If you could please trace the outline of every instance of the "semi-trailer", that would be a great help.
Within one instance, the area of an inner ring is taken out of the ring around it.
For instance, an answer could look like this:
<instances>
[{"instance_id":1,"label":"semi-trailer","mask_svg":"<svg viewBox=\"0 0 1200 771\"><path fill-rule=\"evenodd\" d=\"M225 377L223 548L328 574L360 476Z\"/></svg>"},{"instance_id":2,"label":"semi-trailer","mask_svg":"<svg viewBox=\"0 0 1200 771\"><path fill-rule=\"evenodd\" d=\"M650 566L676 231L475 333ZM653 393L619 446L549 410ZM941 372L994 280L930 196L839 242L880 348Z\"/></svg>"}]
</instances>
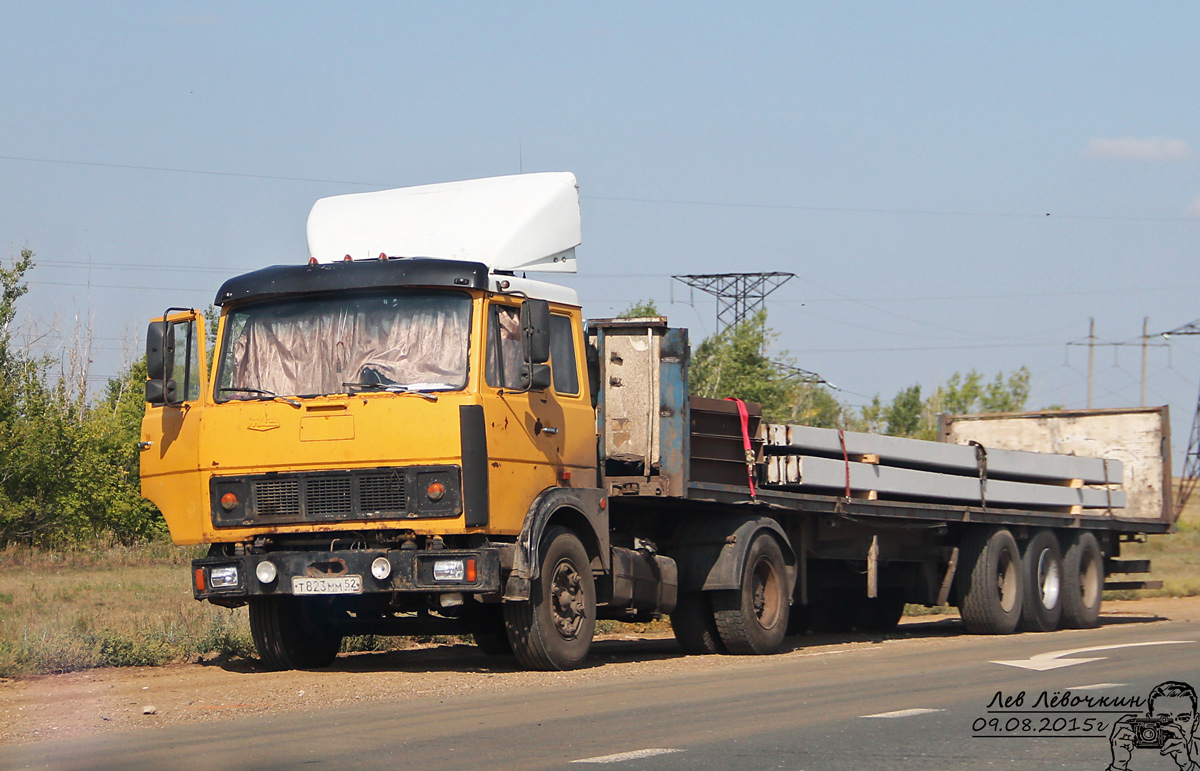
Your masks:
<instances>
[{"instance_id":1,"label":"semi-trailer","mask_svg":"<svg viewBox=\"0 0 1200 771\"><path fill-rule=\"evenodd\" d=\"M1096 625L1107 572L1146 572L1146 564L1118 561L1122 542L1171 530L1168 483L1158 509L1127 517L1127 447L1092 444L1094 458L973 444L927 442L763 422L758 404L690 396L688 334L661 318L584 320L575 290L526 277L526 272L574 273L581 230L576 179L569 173L540 173L324 198L309 213L307 263L265 267L225 281L214 300L221 313L210 363L203 312L174 307L148 324L146 406L140 445L143 494L161 509L175 543L211 546L190 568L194 598L229 607L248 605L252 636L264 665L277 669L327 666L347 635L472 634L485 653L512 654L528 669L576 668L587 659L597 619L668 618L686 653L768 654L805 629L885 631L895 626L906 603L958 605L968 632L996 634ZM1170 479L1166 422L1157 459Z\"/></svg>"}]
</instances>

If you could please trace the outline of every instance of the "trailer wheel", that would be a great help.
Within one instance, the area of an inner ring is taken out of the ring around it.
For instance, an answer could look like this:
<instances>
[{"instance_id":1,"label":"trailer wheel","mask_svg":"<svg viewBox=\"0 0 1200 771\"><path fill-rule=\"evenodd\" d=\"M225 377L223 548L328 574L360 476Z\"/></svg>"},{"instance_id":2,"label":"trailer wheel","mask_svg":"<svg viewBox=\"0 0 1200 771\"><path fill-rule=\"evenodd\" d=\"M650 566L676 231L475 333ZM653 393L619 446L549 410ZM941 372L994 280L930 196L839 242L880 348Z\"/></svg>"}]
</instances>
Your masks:
<instances>
[{"instance_id":1,"label":"trailer wheel","mask_svg":"<svg viewBox=\"0 0 1200 771\"><path fill-rule=\"evenodd\" d=\"M876 598L862 597L858 607L854 624L857 629L864 632L879 633L890 632L895 630L903 614L905 603L905 598L902 592L882 590Z\"/></svg>"},{"instance_id":2,"label":"trailer wheel","mask_svg":"<svg viewBox=\"0 0 1200 771\"><path fill-rule=\"evenodd\" d=\"M720 638L730 653L759 655L773 653L779 648L787 630L789 609L789 593L786 583L786 567L781 548L774 537L764 532L759 534L750 545L743 570L740 589L712 592L712 599L715 621Z\"/></svg>"},{"instance_id":3,"label":"trailer wheel","mask_svg":"<svg viewBox=\"0 0 1200 771\"><path fill-rule=\"evenodd\" d=\"M532 583L529 602L507 602L502 605L508 639L519 662L527 668L546 671L571 669L581 666L588 655L596 622L596 594L590 561L583 545L573 533L563 527L553 527L546 532L542 541L542 559L539 578Z\"/></svg>"},{"instance_id":4,"label":"trailer wheel","mask_svg":"<svg viewBox=\"0 0 1200 771\"><path fill-rule=\"evenodd\" d=\"M968 568L960 588L960 612L967 631L973 634L1009 634L1015 631L1021 618L1024 595L1020 554L1015 539L1006 528L975 529L968 533L962 544L963 565Z\"/></svg>"},{"instance_id":5,"label":"trailer wheel","mask_svg":"<svg viewBox=\"0 0 1200 771\"><path fill-rule=\"evenodd\" d=\"M682 592L678 594L677 604L669 616L674 636L685 653L689 655L702 655L728 652L721 640L714 617L709 594L704 592Z\"/></svg>"},{"instance_id":6,"label":"trailer wheel","mask_svg":"<svg viewBox=\"0 0 1200 771\"><path fill-rule=\"evenodd\" d=\"M1021 626L1023 630L1045 632L1055 630L1059 625L1063 610L1062 596L1063 576L1063 560L1057 536L1050 530L1040 530L1028 541L1022 555L1025 589Z\"/></svg>"},{"instance_id":7,"label":"trailer wheel","mask_svg":"<svg viewBox=\"0 0 1200 771\"><path fill-rule=\"evenodd\" d=\"M495 604L478 604L474 610L471 622L472 634L476 645L482 653L488 656L513 656L513 650L507 636L502 605L496 602Z\"/></svg>"},{"instance_id":8,"label":"trailer wheel","mask_svg":"<svg viewBox=\"0 0 1200 771\"><path fill-rule=\"evenodd\" d=\"M312 600L285 595L272 597L251 597L249 603L249 616L252 635L256 649L264 666L271 670L307 669L328 667L334 660L341 647L343 637L318 622L316 610Z\"/></svg>"},{"instance_id":9,"label":"trailer wheel","mask_svg":"<svg viewBox=\"0 0 1200 771\"><path fill-rule=\"evenodd\" d=\"M1104 582L1103 558L1098 541L1093 533L1084 531L1078 533L1067 548L1063 561L1062 626L1070 628L1092 628L1098 625Z\"/></svg>"},{"instance_id":10,"label":"trailer wheel","mask_svg":"<svg viewBox=\"0 0 1200 771\"><path fill-rule=\"evenodd\" d=\"M837 588L828 588L819 592L819 596L808 606L808 626L815 634L840 634L852 632L858 611L855 591L841 586Z\"/></svg>"}]
</instances>

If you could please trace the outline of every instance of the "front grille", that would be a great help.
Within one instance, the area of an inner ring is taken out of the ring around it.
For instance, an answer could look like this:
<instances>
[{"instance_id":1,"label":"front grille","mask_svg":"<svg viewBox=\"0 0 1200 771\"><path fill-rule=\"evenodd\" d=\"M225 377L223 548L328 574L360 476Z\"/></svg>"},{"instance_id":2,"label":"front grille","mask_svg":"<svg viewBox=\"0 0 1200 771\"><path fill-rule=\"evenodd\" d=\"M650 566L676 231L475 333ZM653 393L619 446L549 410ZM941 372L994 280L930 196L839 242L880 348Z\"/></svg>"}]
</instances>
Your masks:
<instances>
[{"instance_id":1,"label":"front grille","mask_svg":"<svg viewBox=\"0 0 1200 771\"><path fill-rule=\"evenodd\" d=\"M256 510L259 516L287 516L296 514L300 509L300 487L299 480L295 478L288 479L273 479L256 481L253 486L253 492Z\"/></svg>"},{"instance_id":2,"label":"front grille","mask_svg":"<svg viewBox=\"0 0 1200 771\"><path fill-rule=\"evenodd\" d=\"M396 469L380 473L369 473L360 475L358 479L361 508L365 511L376 512L402 512L405 507L405 482L404 475Z\"/></svg>"},{"instance_id":3,"label":"front grille","mask_svg":"<svg viewBox=\"0 0 1200 771\"><path fill-rule=\"evenodd\" d=\"M249 476L213 477L211 484L213 522L218 528L261 524L279 525L302 522L453 517L462 514L461 472L458 466L434 466L391 467L350 470L274 473ZM424 490L435 481L444 486L444 495L437 500L428 499L426 495L408 496L408 490ZM240 503L231 509L224 509L221 497L232 492Z\"/></svg>"},{"instance_id":4,"label":"front grille","mask_svg":"<svg viewBox=\"0 0 1200 771\"><path fill-rule=\"evenodd\" d=\"M305 493L306 510L309 516L315 518L326 518L346 516L352 513L351 477L343 477L330 478L312 477L306 480Z\"/></svg>"}]
</instances>

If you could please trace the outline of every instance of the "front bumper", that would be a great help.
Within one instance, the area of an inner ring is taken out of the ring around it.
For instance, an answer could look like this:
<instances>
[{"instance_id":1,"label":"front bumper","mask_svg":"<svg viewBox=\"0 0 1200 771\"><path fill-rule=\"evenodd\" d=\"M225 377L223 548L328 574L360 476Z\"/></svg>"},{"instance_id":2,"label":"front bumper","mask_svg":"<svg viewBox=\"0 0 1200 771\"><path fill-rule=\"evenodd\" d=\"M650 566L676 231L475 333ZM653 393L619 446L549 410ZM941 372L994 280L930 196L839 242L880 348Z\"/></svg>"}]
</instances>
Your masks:
<instances>
[{"instance_id":1,"label":"front bumper","mask_svg":"<svg viewBox=\"0 0 1200 771\"><path fill-rule=\"evenodd\" d=\"M501 559L499 549L484 548L469 550L444 550L381 549L320 552L287 551L226 557L208 557L192 561L192 585L194 597L199 600L207 599L221 604L236 603L250 597L294 594L293 579L361 577L361 591L339 592L339 596L353 596L358 594L421 593L461 593L484 594L497 593L500 588ZM258 564L269 561L275 566L275 579L263 583L257 576ZM381 580L372 574L372 564L379 557L386 559L390 567L389 575ZM214 586L214 569L227 585ZM460 561L462 565L461 576L455 576L461 571L445 569ZM435 578L435 565L440 568Z\"/></svg>"}]
</instances>

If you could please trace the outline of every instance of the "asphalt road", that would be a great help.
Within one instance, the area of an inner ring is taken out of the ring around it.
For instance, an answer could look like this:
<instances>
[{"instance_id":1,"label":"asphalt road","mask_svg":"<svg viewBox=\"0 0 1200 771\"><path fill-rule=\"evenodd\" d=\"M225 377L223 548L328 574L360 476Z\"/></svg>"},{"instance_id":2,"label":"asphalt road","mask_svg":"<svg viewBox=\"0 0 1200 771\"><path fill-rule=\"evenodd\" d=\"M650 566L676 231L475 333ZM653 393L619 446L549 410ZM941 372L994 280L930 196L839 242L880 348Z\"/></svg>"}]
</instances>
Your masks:
<instances>
[{"instance_id":1,"label":"asphalt road","mask_svg":"<svg viewBox=\"0 0 1200 771\"><path fill-rule=\"evenodd\" d=\"M1200 624L1173 622L1110 623L1101 629L999 637L946 634L944 625L916 625L906 635L877 638L850 650L832 647L833 638L803 638L789 653L770 657L723 659L722 666L619 681L609 678L565 686L548 674L544 686L507 693L469 693L345 707L0 747L0 768L103 769L107 768L274 769L314 768L465 769L582 769L602 766L627 771L651 769L846 769L1104 769L1109 762L1108 729L1118 714L1081 703L1044 712L997 712L996 694L1026 697L1008 710L1048 709L1037 697L1070 691L1077 696L1143 697L1159 682L1178 679L1200 687ZM596 665L612 657L674 656L673 642L599 643ZM1138 749L1130 769L1175 767L1154 751ZM1022 661L1043 671L995 662Z\"/></svg>"}]
</instances>

